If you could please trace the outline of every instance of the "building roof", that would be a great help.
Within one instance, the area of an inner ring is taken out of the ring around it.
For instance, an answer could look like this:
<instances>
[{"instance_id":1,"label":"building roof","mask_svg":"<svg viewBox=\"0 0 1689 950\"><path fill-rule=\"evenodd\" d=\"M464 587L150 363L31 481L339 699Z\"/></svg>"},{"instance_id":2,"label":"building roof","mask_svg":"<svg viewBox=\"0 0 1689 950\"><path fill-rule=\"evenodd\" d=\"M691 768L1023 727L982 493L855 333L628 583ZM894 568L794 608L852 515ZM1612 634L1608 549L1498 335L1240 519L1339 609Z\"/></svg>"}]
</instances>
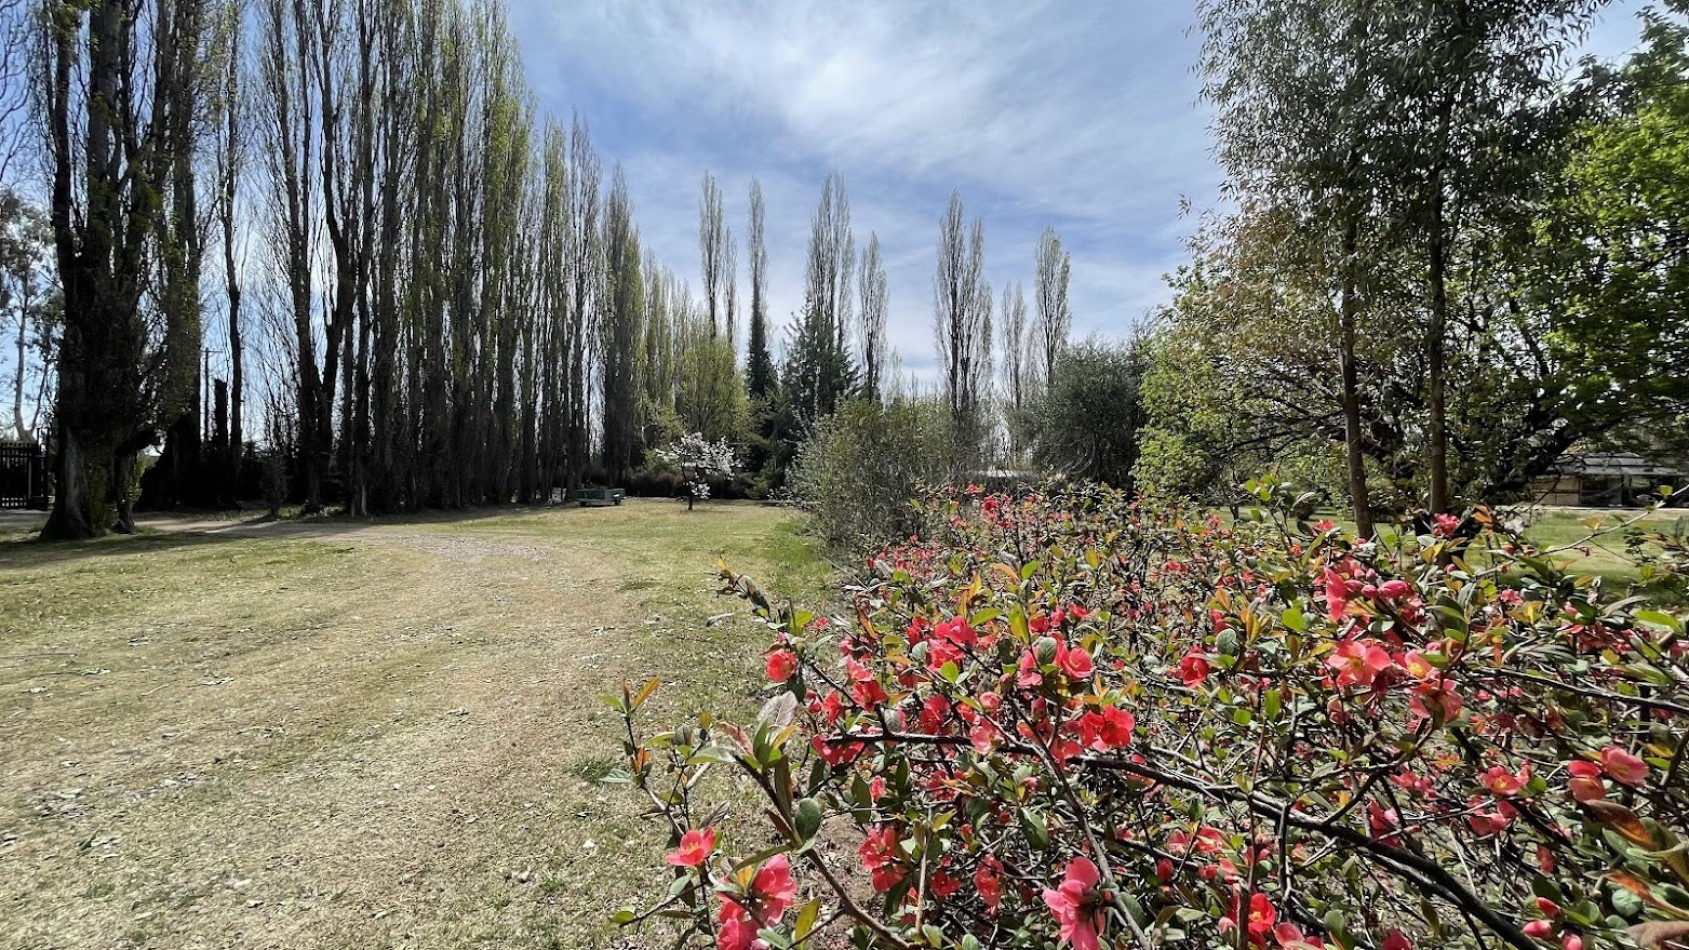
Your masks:
<instances>
[{"instance_id":1,"label":"building roof","mask_svg":"<svg viewBox=\"0 0 1689 950\"><path fill-rule=\"evenodd\" d=\"M1629 476L1644 477L1670 477L1684 474L1684 467L1661 463L1630 452L1588 452L1564 454L1556 463L1554 472L1565 475L1619 477Z\"/></svg>"}]
</instances>

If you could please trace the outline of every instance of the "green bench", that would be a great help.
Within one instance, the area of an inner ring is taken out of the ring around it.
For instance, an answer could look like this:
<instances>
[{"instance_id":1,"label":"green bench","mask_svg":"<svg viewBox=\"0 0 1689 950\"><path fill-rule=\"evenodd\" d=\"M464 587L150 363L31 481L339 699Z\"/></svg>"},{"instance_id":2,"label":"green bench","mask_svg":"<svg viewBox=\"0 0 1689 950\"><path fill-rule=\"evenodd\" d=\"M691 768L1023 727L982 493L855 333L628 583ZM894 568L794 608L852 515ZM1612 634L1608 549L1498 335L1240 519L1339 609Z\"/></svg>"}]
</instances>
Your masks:
<instances>
[{"instance_id":1,"label":"green bench","mask_svg":"<svg viewBox=\"0 0 1689 950\"><path fill-rule=\"evenodd\" d=\"M580 507L611 505L619 506L625 497L626 493L624 489L616 488L582 488L575 490L574 497Z\"/></svg>"}]
</instances>

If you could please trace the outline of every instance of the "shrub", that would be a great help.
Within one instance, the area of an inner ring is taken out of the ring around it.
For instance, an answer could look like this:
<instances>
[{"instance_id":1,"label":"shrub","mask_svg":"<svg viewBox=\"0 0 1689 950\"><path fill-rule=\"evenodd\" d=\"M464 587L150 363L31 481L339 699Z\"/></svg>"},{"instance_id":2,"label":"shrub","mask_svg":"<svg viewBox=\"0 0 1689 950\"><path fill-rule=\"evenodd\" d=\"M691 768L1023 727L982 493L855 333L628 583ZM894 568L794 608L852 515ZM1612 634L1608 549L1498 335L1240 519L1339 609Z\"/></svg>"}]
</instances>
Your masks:
<instances>
[{"instance_id":1,"label":"shrub","mask_svg":"<svg viewBox=\"0 0 1689 950\"><path fill-rule=\"evenodd\" d=\"M1689 715L1684 614L1625 597L1593 578L1568 576L1480 510L1392 547L1360 542L1330 525L1270 519L1227 525L1212 516L1135 504L1108 490L1082 489L1055 498L943 495L926 503L918 539L880 551L838 618L780 606L748 579L724 570L724 580L772 629L766 668L774 695L754 725L712 720L648 734L638 714L657 682L612 700L627 720L628 780L646 793L671 832L676 882L666 901L615 918L626 925L663 912L721 948L814 946L818 928L850 928L856 947L1380 947L1649 945L1689 929L1689 805L1683 760ZM701 773L726 764L744 773L763 797L769 834L730 839L698 792ZM846 841L844 858L817 843Z\"/></svg>"},{"instance_id":2,"label":"shrub","mask_svg":"<svg viewBox=\"0 0 1689 950\"><path fill-rule=\"evenodd\" d=\"M1042 468L1061 472L1069 477L1106 483L1127 491L1133 490L1132 473L1139 454L1139 434L1144 422L1139 389L1148 361L1141 344L1111 344L1090 340L1068 348L1059 361L1055 377L1030 414L1036 421L1028 435L1033 446L1033 460Z\"/></svg>"},{"instance_id":3,"label":"shrub","mask_svg":"<svg viewBox=\"0 0 1689 950\"><path fill-rule=\"evenodd\" d=\"M789 491L812 516L815 529L828 543L845 548L859 548L906 536L917 522L913 502L927 485L948 483L956 469L951 460L951 439L943 407L936 402L901 401L888 405L858 400L819 422L801 448L789 475Z\"/></svg>"}]
</instances>

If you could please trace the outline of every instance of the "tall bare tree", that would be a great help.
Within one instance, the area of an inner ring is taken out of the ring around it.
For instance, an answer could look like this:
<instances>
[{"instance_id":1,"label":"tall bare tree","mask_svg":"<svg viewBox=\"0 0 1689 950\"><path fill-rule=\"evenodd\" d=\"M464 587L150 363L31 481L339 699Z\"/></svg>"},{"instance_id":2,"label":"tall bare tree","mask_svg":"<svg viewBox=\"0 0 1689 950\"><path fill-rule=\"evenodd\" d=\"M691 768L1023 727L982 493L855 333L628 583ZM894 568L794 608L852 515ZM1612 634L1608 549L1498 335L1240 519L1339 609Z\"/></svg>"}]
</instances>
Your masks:
<instances>
[{"instance_id":1,"label":"tall bare tree","mask_svg":"<svg viewBox=\"0 0 1689 950\"><path fill-rule=\"evenodd\" d=\"M151 474L151 502L168 508L184 502L202 504L211 502L203 457L201 415L203 331L200 282L210 221L200 216L198 174L205 126L200 112L208 83L204 80L209 0L160 4L150 37L161 61L155 82L173 89L193 90L191 94L154 113L152 121L162 126L159 139L165 209L153 219L158 232L157 295L164 326L162 359L164 370L159 393L159 420L165 431L164 449Z\"/></svg>"},{"instance_id":2,"label":"tall bare tree","mask_svg":"<svg viewBox=\"0 0 1689 950\"><path fill-rule=\"evenodd\" d=\"M857 335L862 375L862 391L864 398L875 402L883 397L882 388L887 351L887 323L889 304L889 288L877 234L871 232L869 241L862 254L858 286L859 296Z\"/></svg>"},{"instance_id":3,"label":"tall bare tree","mask_svg":"<svg viewBox=\"0 0 1689 950\"><path fill-rule=\"evenodd\" d=\"M1036 321L1034 340L1039 359L1036 368L1045 386L1053 381L1061 354L1069 339L1072 317L1068 300L1072 256L1063 249L1060 238L1053 227L1046 227L1040 238L1036 253L1035 289Z\"/></svg>"},{"instance_id":4,"label":"tall bare tree","mask_svg":"<svg viewBox=\"0 0 1689 950\"><path fill-rule=\"evenodd\" d=\"M721 191L713 175L706 171L702 181L702 193L699 206L699 231L698 236L701 259L703 293L711 334L720 333L723 316L722 295L727 282L726 269L728 252ZM727 329L728 337L732 338L732 328L730 323Z\"/></svg>"},{"instance_id":5,"label":"tall bare tree","mask_svg":"<svg viewBox=\"0 0 1689 950\"><path fill-rule=\"evenodd\" d=\"M566 468L568 488L578 488L589 448L590 390L588 383L588 316L602 291L602 248L599 221L602 172L601 160L592 145L586 124L577 113L570 138L570 165L572 205L570 211L569 272L572 313L568 329L566 366L569 389L569 403L566 420L569 435Z\"/></svg>"},{"instance_id":6,"label":"tall bare tree","mask_svg":"<svg viewBox=\"0 0 1689 950\"><path fill-rule=\"evenodd\" d=\"M603 244L605 272L597 317L601 365L603 448L603 467L612 480L623 481L634 464L639 433L637 424L639 343L644 321L644 290L641 277L641 256L639 239L632 220L632 208L625 177L619 164L614 168L610 193L605 207Z\"/></svg>"},{"instance_id":7,"label":"tall bare tree","mask_svg":"<svg viewBox=\"0 0 1689 950\"><path fill-rule=\"evenodd\" d=\"M806 261L805 284L807 305L815 308L819 320L835 337L834 345L842 351L846 348L851 325L850 288L855 261L854 242L851 229L849 203L841 176L835 172L825 180L820 200L811 221L811 233Z\"/></svg>"},{"instance_id":8,"label":"tall bare tree","mask_svg":"<svg viewBox=\"0 0 1689 950\"><path fill-rule=\"evenodd\" d=\"M943 376L944 392L958 445L971 444L980 435L981 411L990 384L992 292L983 275L983 223L977 219L965 230L963 205L959 192L953 192L941 228L934 288L934 333Z\"/></svg>"},{"instance_id":9,"label":"tall bare tree","mask_svg":"<svg viewBox=\"0 0 1689 950\"><path fill-rule=\"evenodd\" d=\"M1001 298L999 320L1002 326L1000 368L1005 408L1007 413L1011 456L1020 452L1020 435L1029 401L1031 340L1028 334L1028 311L1021 284L1017 282L1004 288Z\"/></svg>"},{"instance_id":10,"label":"tall bare tree","mask_svg":"<svg viewBox=\"0 0 1689 950\"><path fill-rule=\"evenodd\" d=\"M215 214L220 233L225 296L226 340L229 362L227 437L224 457L219 461L220 475L216 498L220 504L235 504L244 442L245 345L243 336L241 262L237 257L237 205L246 157L244 145L244 112L242 98L244 0L228 0L219 12L218 40L222 48L219 96L213 97L212 126L215 185Z\"/></svg>"},{"instance_id":11,"label":"tall bare tree","mask_svg":"<svg viewBox=\"0 0 1689 950\"><path fill-rule=\"evenodd\" d=\"M750 187L749 212L749 228L747 236L748 267L750 282L750 322L747 345L746 382L749 393L753 398L767 398L772 396L776 378L770 340L767 307L767 274L768 262L765 241L765 206L760 182L753 177Z\"/></svg>"}]
</instances>

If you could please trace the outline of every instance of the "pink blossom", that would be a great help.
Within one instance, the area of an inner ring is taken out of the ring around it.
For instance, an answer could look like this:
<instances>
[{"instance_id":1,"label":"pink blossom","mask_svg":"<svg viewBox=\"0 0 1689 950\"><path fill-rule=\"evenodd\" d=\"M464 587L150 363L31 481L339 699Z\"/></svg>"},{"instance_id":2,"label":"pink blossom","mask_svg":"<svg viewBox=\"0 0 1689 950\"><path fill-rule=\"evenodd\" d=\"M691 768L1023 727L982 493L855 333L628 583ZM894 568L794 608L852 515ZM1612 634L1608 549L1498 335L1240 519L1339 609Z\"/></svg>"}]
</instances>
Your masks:
<instances>
[{"instance_id":1,"label":"pink blossom","mask_svg":"<svg viewBox=\"0 0 1689 950\"><path fill-rule=\"evenodd\" d=\"M715 848L716 835L713 828L687 830L683 836L678 849L664 857L669 865L679 867L696 867L705 863Z\"/></svg>"},{"instance_id":2,"label":"pink blossom","mask_svg":"<svg viewBox=\"0 0 1689 950\"><path fill-rule=\"evenodd\" d=\"M1104 928L1105 920L1102 912L1100 895L1096 888L1100 876L1096 865L1086 857L1078 856L1069 861L1064 879L1057 889L1044 889L1041 896L1060 924L1061 941L1073 943L1075 950L1100 950L1099 936Z\"/></svg>"},{"instance_id":3,"label":"pink blossom","mask_svg":"<svg viewBox=\"0 0 1689 950\"><path fill-rule=\"evenodd\" d=\"M1650 767L1641 759L1616 745L1610 745L1601 752L1602 767L1608 776L1621 783L1632 786L1640 786L1646 782Z\"/></svg>"}]
</instances>

